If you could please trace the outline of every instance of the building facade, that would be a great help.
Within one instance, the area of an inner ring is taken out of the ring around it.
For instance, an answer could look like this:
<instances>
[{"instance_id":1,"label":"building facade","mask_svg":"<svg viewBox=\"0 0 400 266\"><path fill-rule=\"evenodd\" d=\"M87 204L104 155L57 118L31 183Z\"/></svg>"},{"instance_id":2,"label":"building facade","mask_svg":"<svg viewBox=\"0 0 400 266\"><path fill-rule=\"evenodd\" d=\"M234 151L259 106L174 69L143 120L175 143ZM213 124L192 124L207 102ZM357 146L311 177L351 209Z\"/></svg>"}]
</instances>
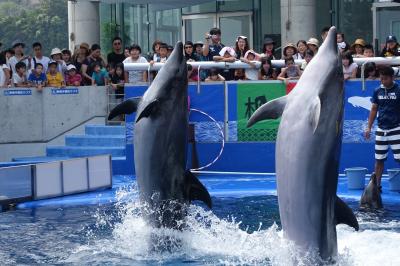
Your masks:
<instances>
[{"instance_id":1,"label":"building facade","mask_svg":"<svg viewBox=\"0 0 400 266\"><path fill-rule=\"evenodd\" d=\"M111 39L115 36L122 37L124 44L139 43L144 53L151 51L152 43L156 40L161 40L167 43L172 44L179 40L189 40L193 41L204 40L205 33L212 27L219 27L222 31L222 42L226 45L234 45L236 36L243 35L248 36L251 46L257 51L261 51L262 43L265 37L271 37L276 41L278 50L282 43L296 42L300 39L308 40L311 36L320 39L320 32L323 27L331 25L336 25L339 31L344 33L346 41L351 44L356 38L363 38L366 42L380 45L388 33L400 35L400 27L396 19L391 19L387 16L379 16L380 9L400 21L400 7L396 7L397 4L376 8L376 5L386 5L369 0L331 0L327 1L305 0L300 1L288 0L258 0L196 1L204 3L182 7L182 2L177 9L171 3L169 6L157 5L156 1L140 1L148 4L135 4L135 0L117 1L82 1L78 0L69 2L70 18L70 32L75 38L71 44L71 48L83 41L91 43L97 40L105 51L111 50ZM93 23L98 23L97 28L90 31L81 26L77 27L76 23L93 27ZM381 23L378 30L373 20L379 18ZM85 31L85 36L76 32ZM380 39L376 43L373 38ZM89 15L85 10L91 10ZM192 1L185 1L190 5ZM92 19L97 16L97 21ZM380 31L385 32L380 36ZM393 26L388 27L391 22Z\"/></svg>"}]
</instances>

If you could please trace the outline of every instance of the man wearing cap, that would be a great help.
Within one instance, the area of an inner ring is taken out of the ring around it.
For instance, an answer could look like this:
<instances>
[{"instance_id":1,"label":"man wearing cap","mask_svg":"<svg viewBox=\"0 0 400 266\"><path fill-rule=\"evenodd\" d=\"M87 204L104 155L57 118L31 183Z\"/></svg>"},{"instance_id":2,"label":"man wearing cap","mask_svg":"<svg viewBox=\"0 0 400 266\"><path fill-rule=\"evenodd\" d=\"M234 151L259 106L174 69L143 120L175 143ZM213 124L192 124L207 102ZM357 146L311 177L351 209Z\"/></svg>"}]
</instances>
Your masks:
<instances>
[{"instance_id":1,"label":"man wearing cap","mask_svg":"<svg viewBox=\"0 0 400 266\"><path fill-rule=\"evenodd\" d=\"M396 36L392 35L389 35L386 39L386 43L384 48L382 51L380 56L383 57L387 57L400 56L400 45L398 44Z\"/></svg>"},{"instance_id":2,"label":"man wearing cap","mask_svg":"<svg viewBox=\"0 0 400 266\"><path fill-rule=\"evenodd\" d=\"M34 57L32 57L31 66L31 70L35 69L37 63L41 63L43 67L43 73L46 73L48 68L48 63L50 62L50 58L43 56L42 50L42 46L40 42L36 42L32 45Z\"/></svg>"},{"instance_id":3,"label":"man wearing cap","mask_svg":"<svg viewBox=\"0 0 400 266\"><path fill-rule=\"evenodd\" d=\"M122 63L125 59L126 58L124 52L122 44L122 39L119 37L115 37L112 41L112 47L113 51L107 55L107 63L115 67L118 63Z\"/></svg>"},{"instance_id":4,"label":"man wearing cap","mask_svg":"<svg viewBox=\"0 0 400 266\"><path fill-rule=\"evenodd\" d=\"M15 53L16 54L9 59L9 64L11 69L13 73L16 73L16 69L15 67L18 62L24 62L27 67L27 69L31 69L31 65L30 63L29 56L24 56L24 52L25 44L22 42L18 40L17 40L13 42L12 47Z\"/></svg>"}]
</instances>

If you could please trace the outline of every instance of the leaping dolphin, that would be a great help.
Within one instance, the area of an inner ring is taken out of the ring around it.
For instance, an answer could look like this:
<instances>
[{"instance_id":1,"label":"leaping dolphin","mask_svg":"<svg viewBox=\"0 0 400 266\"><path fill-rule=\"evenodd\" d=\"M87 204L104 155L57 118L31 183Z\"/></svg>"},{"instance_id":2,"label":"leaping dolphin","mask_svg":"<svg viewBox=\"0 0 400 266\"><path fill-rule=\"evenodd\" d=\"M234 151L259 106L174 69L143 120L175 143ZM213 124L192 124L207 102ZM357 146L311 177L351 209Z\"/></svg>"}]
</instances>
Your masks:
<instances>
[{"instance_id":1,"label":"leaping dolphin","mask_svg":"<svg viewBox=\"0 0 400 266\"><path fill-rule=\"evenodd\" d=\"M188 133L188 90L187 67L183 52L183 44L178 41L171 55L141 99L137 98L128 99L113 109L109 116L109 120L120 114L137 112L134 129L134 160L139 191L141 200L146 203L149 209L147 215L151 223L157 227L166 227L180 229L185 215L186 203L195 200L202 200L210 209L212 204L210 196L207 190L191 172L186 170Z\"/></svg>"},{"instance_id":2,"label":"leaping dolphin","mask_svg":"<svg viewBox=\"0 0 400 266\"><path fill-rule=\"evenodd\" d=\"M364 190L360 201L360 207L365 208L374 209L378 209L383 208L382 200L381 196L381 192L377 184L376 176L375 173L373 173L367 186Z\"/></svg>"},{"instance_id":3,"label":"leaping dolphin","mask_svg":"<svg viewBox=\"0 0 400 266\"><path fill-rule=\"evenodd\" d=\"M274 100L261 106L251 117L248 122L248 127L261 120L281 118L276 144L276 171L279 209L283 232L286 237L294 242L303 250L316 250L323 260L333 261L337 255L337 242L336 225L340 223L348 224L358 230L359 226L357 220L352 211L336 194L338 179L338 166L341 152L344 96L342 64L338 56L336 40L336 28L331 26L327 37L317 54L308 65L293 91L286 96Z\"/></svg>"}]
</instances>

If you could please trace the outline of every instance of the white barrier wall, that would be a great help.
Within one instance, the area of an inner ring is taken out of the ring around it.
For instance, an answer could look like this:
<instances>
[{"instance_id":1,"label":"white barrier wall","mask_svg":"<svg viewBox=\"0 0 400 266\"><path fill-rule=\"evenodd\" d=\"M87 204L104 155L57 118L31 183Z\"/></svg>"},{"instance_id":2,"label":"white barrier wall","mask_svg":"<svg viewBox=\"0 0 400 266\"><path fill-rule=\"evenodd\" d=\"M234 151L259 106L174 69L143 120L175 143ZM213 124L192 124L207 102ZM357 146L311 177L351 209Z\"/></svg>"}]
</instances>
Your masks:
<instances>
[{"instance_id":1,"label":"white barrier wall","mask_svg":"<svg viewBox=\"0 0 400 266\"><path fill-rule=\"evenodd\" d=\"M35 88L18 88L0 89L0 144L11 143L36 142L44 142L56 137L61 134L94 117L107 115L107 88L102 86L79 87L59 89L51 88L45 88L42 92L38 92Z\"/></svg>"}]
</instances>

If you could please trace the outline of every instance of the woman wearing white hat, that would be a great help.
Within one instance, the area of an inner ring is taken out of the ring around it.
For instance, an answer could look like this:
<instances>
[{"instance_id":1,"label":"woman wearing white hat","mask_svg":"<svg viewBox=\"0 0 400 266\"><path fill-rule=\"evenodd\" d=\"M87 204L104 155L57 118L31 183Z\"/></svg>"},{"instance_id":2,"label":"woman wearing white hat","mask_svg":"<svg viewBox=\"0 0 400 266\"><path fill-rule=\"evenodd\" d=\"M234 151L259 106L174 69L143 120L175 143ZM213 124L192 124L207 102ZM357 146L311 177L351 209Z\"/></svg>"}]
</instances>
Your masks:
<instances>
[{"instance_id":1,"label":"woman wearing white hat","mask_svg":"<svg viewBox=\"0 0 400 266\"><path fill-rule=\"evenodd\" d=\"M65 62L62 59L62 51L58 48L53 48L51 52L51 59L57 62L57 72L61 73L65 81L65 74L67 70L67 66Z\"/></svg>"},{"instance_id":2,"label":"woman wearing white hat","mask_svg":"<svg viewBox=\"0 0 400 266\"><path fill-rule=\"evenodd\" d=\"M307 42L307 44L308 48L314 52L314 55L316 55L318 51L319 45L319 41L315 38L310 38Z\"/></svg>"}]
</instances>

